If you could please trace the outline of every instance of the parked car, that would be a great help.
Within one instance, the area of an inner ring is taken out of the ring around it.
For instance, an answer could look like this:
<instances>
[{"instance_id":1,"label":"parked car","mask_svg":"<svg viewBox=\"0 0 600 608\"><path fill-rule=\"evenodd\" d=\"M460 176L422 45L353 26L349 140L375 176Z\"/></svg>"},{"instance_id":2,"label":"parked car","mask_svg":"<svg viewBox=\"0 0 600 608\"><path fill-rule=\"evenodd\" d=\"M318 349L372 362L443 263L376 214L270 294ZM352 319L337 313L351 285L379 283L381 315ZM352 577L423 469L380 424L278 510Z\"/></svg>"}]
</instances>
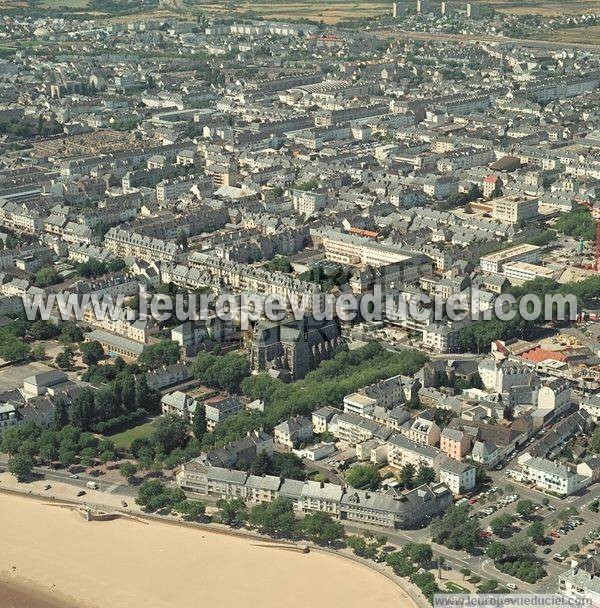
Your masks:
<instances>
[{"instance_id":1,"label":"parked car","mask_svg":"<svg viewBox=\"0 0 600 608\"><path fill-rule=\"evenodd\" d=\"M77 493L77 497L80 497L85 495L87 493L83 490L82 490L78 492Z\"/></svg>"}]
</instances>

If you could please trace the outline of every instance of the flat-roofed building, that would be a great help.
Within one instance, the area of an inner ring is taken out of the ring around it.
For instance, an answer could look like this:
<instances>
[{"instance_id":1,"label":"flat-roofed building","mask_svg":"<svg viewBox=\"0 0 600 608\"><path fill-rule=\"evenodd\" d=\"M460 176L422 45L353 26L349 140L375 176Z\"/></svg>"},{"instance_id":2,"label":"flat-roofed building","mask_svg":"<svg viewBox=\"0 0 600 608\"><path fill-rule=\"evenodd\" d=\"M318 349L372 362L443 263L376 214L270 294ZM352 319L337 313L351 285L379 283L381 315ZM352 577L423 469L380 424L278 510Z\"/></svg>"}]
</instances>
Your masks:
<instances>
[{"instance_id":1,"label":"flat-roofed building","mask_svg":"<svg viewBox=\"0 0 600 608\"><path fill-rule=\"evenodd\" d=\"M519 261L514 261L504 264L502 274L513 282L524 282L538 278L554 279L558 271L543 266Z\"/></svg>"},{"instance_id":2,"label":"flat-roofed building","mask_svg":"<svg viewBox=\"0 0 600 608\"><path fill-rule=\"evenodd\" d=\"M69 381L68 376L63 372L59 370L51 370L39 373L31 376L24 379L23 384L23 393L26 398L29 398L43 395L47 392L49 388L64 384Z\"/></svg>"},{"instance_id":3,"label":"flat-roofed building","mask_svg":"<svg viewBox=\"0 0 600 608\"><path fill-rule=\"evenodd\" d=\"M528 244L523 244L506 249L481 257L480 264L483 271L498 274L502 272L504 264L517 261L526 262L536 262L538 259L540 247Z\"/></svg>"},{"instance_id":4,"label":"flat-roofed building","mask_svg":"<svg viewBox=\"0 0 600 608\"><path fill-rule=\"evenodd\" d=\"M403 436L398 434L394 434L387 439L388 449L388 459L390 466L401 468L407 464L411 464L417 468L424 466L432 468L438 476L441 464L446 457L440 450L430 446L418 444Z\"/></svg>"},{"instance_id":5,"label":"flat-roofed building","mask_svg":"<svg viewBox=\"0 0 600 608\"><path fill-rule=\"evenodd\" d=\"M335 423L331 424L329 430L339 439L354 445L375 437L383 439L387 439L392 433L390 429L365 418L349 413L342 413L335 418Z\"/></svg>"},{"instance_id":6,"label":"flat-roofed building","mask_svg":"<svg viewBox=\"0 0 600 608\"><path fill-rule=\"evenodd\" d=\"M355 414L362 417L371 416L377 403L377 400L364 394L358 393L353 393L346 396L343 401L344 408L344 412Z\"/></svg>"},{"instance_id":7,"label":"flat-roofed building","mask_svg":"<svg viewBox=\"0 0 600 608\"><path fill-rule=\"evenodd\" d=\"M520 195L510 195L497 198L493 200L492 217L502 222L514 224L530 219L538 215L538 209L539 201L537 197L528 197Z\"/></svg>"}]
</instances>

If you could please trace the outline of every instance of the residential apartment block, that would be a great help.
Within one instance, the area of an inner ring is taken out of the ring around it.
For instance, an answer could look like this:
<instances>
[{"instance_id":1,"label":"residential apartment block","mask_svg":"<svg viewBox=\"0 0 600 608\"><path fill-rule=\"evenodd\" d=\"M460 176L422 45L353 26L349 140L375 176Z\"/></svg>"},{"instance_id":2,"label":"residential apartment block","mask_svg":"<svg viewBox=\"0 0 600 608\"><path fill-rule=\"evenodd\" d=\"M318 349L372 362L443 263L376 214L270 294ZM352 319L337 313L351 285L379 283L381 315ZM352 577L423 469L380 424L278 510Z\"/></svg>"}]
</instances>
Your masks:
<instances>
[{"instance_id":1,"label":"residential apartment block","mask_svg":"<svg viewBox=\"0 0 600 608\"><path fill-rule=\"evenodd\" d=\"M240 498L249 503L269 503L279 497L290 499L296 511L302 513L324 512L342 521L370 524L390 528L412 528L442 513L452 504L452 495L444 484L424 485L399 496L394 490L389 493L347 489L335 484L312 481L305 482L268 476L259 477L240 471L204 465L197 461L190 461L182 466L176 475L178 485L189 492L194 492L199 495L222 499Z\"/></svg>"}]
</instances>

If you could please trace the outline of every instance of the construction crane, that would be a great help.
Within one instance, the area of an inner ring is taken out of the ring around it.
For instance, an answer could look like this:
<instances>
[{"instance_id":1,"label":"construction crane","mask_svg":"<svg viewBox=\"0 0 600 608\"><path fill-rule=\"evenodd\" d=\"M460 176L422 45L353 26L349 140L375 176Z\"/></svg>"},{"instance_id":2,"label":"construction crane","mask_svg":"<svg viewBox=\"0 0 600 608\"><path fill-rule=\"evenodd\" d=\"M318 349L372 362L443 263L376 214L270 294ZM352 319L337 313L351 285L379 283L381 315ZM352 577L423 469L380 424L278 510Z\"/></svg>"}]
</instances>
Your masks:
<instances>
[{"instance_id":1,"label":"construction crane","mask_svg":"<svg viewBox=\"0 0 600 608\"><path fill-rule=\"evenodd\" d=\"M600 271L600 208L594 207L592 204L591 208L591 212L592 216L596 223L595 249L594 271Z\"/></svg>"}]
</instances>

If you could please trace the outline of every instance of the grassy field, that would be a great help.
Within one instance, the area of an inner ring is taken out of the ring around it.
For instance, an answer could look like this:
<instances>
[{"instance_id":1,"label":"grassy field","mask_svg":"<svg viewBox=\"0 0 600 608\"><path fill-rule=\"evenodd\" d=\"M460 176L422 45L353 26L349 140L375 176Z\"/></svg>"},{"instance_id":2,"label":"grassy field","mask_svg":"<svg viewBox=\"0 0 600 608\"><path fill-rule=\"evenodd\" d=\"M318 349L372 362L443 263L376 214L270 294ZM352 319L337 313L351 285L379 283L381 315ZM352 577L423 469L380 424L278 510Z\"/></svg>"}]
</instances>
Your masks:
<instances>
[{"instance_id":1,"label":"grassy field","mask_svg":"<svg viewBox=\"0 0 600 608\"><path fill-rule=\"evenodd\" d=\"M551 35L544 36L544 39L549 39L550 37L553 41L562 42L585 43L596 44L600 43L600 25L577 28L571 28L555 30Z\"/></svg>"},{"instance_id":2,"label":"grassy field","mask_svg":"<svg viewBox=\"0 0 600 608\"><path fill-rule=\"evenodd\" d=\"M137 17L151 17L155 18L173 16L195 18L197 14L224 15L251 15L274 20L308 20L332 23L353 18L367 18L391 13L391 0L336 0L326 3L315 0L284 0L280 2L260 0L256 2L245 0L230 2L221 2L214 0L197 2L192 0L180 2L179 7L166 5L150 11L141 6ZM75 9L80 11L90 5L89 0L44 0L37 6L41 8L58 9ZM27 4L22 0L0 0L0 7L23 7ZM96 11L103 9L95 8L95 12L90 11L90 15L115 17L109 14L101 15ZM117 19L126 21L136 17L128 15Z\"/></svg>"},{"instance_id":3,"label":"grassy field","mask_svg":"<svg viewBox=\"0 0 600 608\"><path fill-rule=\"evenodd\" d=\"M80 9L85 8L89 4L88 0L45 0L41 5L51 8L62 8L60 7L69 8L73 8Z\"/></svg>"},{"instance_id":4,"label":"grassy field","mask_svg":"<svg viewBox=\"0 0 600 608\"><path fill-rule=\"evenodd\" d=\"M457 593L470 593L470 591L466 588L458 584L451 581L449 581L445 583L446 590L450 592Z\"/></svg>"},{"instance_id":5,"label":"grassy field","mask_svg":"<svg viewBox=\"0 0 600 608\"><path fill-rule=\"evenodd\" d=\"M220 13L253 13L261 17L269 19L309 19L315 21L322 21L326 23L334 23L346 19L372 17L390 13L390 2L378 0L372 2L339 0L325 3L311 0L303 0L296 2L287 1L283 2L240 2L225 4L213 2L193 4L194 9Z\"/></svg>"},{"instance_id":6,"label":"grassy field","mask_svg":"<svg viewBox=\"0 0 600 608\"><path fill-rule=\"evenodd\" d=\"M326 3L315 0L299 0L295 2L288 0L267 2L259 0L255 2L243 0L222 3L214 1L196 2L188 0L185 7L193 11L204 11L212 13L253 13L264 18L275 19L308 19L330 23L353 18L370 17L391 14L391 2L386 0L376 0L372 2L349 0L336 0ZM531 0L525 3L514 0L475 0L490 5L499 12L507 14L536 15L543 17L553 17L568 14L574 15L598 12L600 8L600 0L568 0L564 2L556 0Z\"/></svg>"},{"instance_id":7,"label":"grassy field","mask_svg":"<svg viewBox=\"0 0 600 608\"><path fill-rule=\"evenodd\" d=\"M255 2L248 0L234 0L227 2L220 2L216 0L180 0L172 6L164 5L153 11L147 11L147 7L140 6L139 16L167 16L168 14L192 17L201 13L216 15L235 14L254 15L269 19L309 20L333 23L353 18L365 18L389 14L391 10L391 0L334 0L330 2L323 2L319 0L289 0L273 1L259 0ZM526 3L515 0L474 0L492 6L496 11L507 14L534 15L548 18L567 14L573 15L600 12L600 0L531 0ZM89 0L44 0L37 6L53 9L75 9L80 11L90 4ZM0 8L7 7L26 6L25 0L0 0Z\"/></svg>"},{"instance_id":8,"label":"grassy field","mask_svg":"<svg viewBox=\"0 0 600 608\"><path fill-rule=\"evenodd\" d=\"M555 17L567 14L584 14L597 12L600 8L600 0L576 0L572 1L568 0L560 2L556 0L530 0L526 3L520 2L513 0L492 0L489 4L498 12L509 14L530 15L535 15L543 17Z\"/></svg>"},{"instance_id":9,"label":"grassy field","mask_svg":"<svg viewBox=\"0 0 600 608\"><path fill-rule=\"evenodd\" d=\"M152 434L154 426L154 422L150 421L127 430L113 435L107 436L118 448L129 449L132 442L136 439L149 437Z\"/></svg>"}]
</instances>

